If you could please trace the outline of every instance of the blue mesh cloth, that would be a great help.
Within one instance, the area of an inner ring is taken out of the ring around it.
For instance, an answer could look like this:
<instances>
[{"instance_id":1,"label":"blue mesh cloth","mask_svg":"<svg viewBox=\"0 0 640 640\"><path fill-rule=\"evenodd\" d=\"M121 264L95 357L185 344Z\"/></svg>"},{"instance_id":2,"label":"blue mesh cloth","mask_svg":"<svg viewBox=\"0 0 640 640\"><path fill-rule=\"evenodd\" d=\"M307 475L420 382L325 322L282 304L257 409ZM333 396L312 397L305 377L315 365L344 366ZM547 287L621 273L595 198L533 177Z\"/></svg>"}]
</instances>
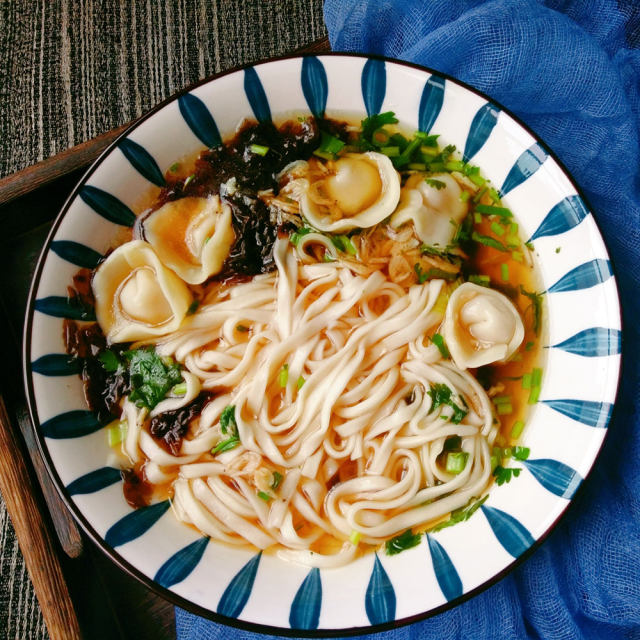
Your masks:
<instances>
[{"instance_id":1,"label":"blue mesh cloth","mask_svg":"<svg viewBox=\"0 0 640 640\"><path fill-rule=\"evenodd\" d=\"M640 638L640 431L638 373L639 335L640 215L640 2L636 0L385 0L325 0L325 17L333 50L380 54L419 63L455 76L492 96L524 120L563 161L588 197L607 242L617 273L624 313L624 370L619 400L601 456L567 514L546 543L509 576L475 598L431 619L374 636L379 640L517 639L522 638L577 639ZM180 640L256 640L261 636L220 626L176 609L177 632Z\"/></svg>"}]
</instances>

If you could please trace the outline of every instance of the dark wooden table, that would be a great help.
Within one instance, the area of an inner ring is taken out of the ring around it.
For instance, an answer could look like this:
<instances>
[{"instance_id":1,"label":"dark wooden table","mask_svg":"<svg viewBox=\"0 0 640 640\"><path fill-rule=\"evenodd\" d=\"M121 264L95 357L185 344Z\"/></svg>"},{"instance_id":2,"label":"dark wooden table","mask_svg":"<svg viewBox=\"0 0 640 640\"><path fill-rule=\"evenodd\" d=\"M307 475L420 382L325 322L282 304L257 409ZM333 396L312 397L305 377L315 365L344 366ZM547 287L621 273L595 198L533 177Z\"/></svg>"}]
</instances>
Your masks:
<instances>
[{"instance_id":1,"label":"dark wooden table","mask_svg":"<svg viewBox=\"0 0 640 640\"><path fill-rule=\"evenodd\" d=\"M51 637L74 638L73 621L64 615L65 587L70 597L69 616L77 615L81 638L97 640L153 638L159 640L175 638L174 607L111 563L77 526L59 497L47 474L37 448L27 413L22 381L21 350L22 330L30 283L38 257L54 219L75 184L89 165L126 127L118 128L29 168L0 180L0 220L3 232L0 238L0 250L4 258L4 269L0 279L0 328L8 339L0 341L0 358L3 363L2 396L7 411L3 414L0 402L0 419L8 429L12 443L25 465L22 471L29 477L21 482L12 478L9 485L0 485L6 497L24 498L33 506L31 518L23 519L26 502L7 500L22 549ZM323 39L301 49L307 54L329 50L328 40ZM50 582L60 570L60 583Z\"/></svg>"}]
</instances>

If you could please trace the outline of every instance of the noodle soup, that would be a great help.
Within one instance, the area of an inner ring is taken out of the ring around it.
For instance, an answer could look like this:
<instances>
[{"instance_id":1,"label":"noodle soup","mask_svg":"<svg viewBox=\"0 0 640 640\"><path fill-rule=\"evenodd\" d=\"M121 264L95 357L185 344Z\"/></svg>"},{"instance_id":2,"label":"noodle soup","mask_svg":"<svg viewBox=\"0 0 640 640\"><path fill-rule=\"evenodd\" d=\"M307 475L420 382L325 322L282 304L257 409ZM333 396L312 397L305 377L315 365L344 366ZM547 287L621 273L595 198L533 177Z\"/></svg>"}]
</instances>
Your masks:
<instances>
[{"instance_id":1,"label":"noodle soup","mask_svg":"<svg viewBox=\"0 0 640 640\"><path fill-rule=\"evenodd\" d=\"M96 305L97 324L65 323L67 351L81 360L88 404L106 426L107 439L123 470L125 498L136 508L169 494L176 517L221 543L273 550L282 558L314 567L342 566L364 551L384 545L389 554L417 545L421 533L467 520L483 502L492 483L512 482L520 470L509 467L509 458L526 459L529 450L517 445L529 406L537 401L542 371L538 366L542 306L531 251L520 239L517 221L476 167L461 160L453 147L440 145L437 135L403 132L390 112L357 123L301 117L280 125L246 122L226 145L203 151L193 163L175 163L166 174L167 185L138 217L132 236L113 250L89 278L76 277L76 295Z\"/></svg>"}]
</instances>

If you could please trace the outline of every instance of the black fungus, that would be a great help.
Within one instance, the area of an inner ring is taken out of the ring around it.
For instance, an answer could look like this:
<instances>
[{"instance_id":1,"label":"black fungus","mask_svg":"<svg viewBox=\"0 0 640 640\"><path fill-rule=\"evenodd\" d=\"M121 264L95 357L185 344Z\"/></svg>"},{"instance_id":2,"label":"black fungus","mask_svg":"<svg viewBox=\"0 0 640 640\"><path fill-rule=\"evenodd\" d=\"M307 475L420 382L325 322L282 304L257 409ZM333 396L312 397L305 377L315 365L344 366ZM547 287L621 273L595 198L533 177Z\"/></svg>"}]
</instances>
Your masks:
<instances>
[{"instance_id":1,"label":"black fungus","mask_svg":"<svg viewBox=\"0 0 640 640\"><path fill-rule=\"evenodd\" d=\"M150 432L156 439L161 441L170 452L174 455L178 455L182 440L188 429L191 421L200 414L204 405L209 397L207 394L201 394L190 403L176 410L162 413L152 418L150 425Z\"/></svg>"}]
</instances>

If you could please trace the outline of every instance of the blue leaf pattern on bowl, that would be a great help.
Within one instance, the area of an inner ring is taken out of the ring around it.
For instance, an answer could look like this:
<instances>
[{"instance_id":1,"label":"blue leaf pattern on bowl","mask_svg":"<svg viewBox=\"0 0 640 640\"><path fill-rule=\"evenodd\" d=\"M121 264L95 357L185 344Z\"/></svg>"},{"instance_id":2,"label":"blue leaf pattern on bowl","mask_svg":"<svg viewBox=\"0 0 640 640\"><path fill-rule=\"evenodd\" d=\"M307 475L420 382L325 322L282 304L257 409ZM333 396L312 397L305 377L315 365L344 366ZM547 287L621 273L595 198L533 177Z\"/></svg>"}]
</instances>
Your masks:
<instances>
[{"instance_id":1,"label":"blue leaf pattern on bowl","mask_svg":"<svg viewBox=\"0 0 640 640\"><path fill-rule=\"evenodd\" d=\"M164 187L166 183L163 175L155 160L147 150L143 146L128 138L124 138L117 145L130 163L142 176L152 183L160 187Z\"/></svg>"},{"instance_id":2,"label":"blue leaf pattern on bowl","mask_svg":"<svg viewBox=\"0 0 640 640\"><path fill-rule=\"evenodd\" d=\"M547 290L552 293L571 291L575 291L590 288L604 282L613 275L610 261L602 259L595 259L574 268L570 271Z\"/></svg>"},{"instance_id":3,"label":"blue leaf pattern on bowl","mask_svg":"<svg viewBox=\"0 0 640 640\"><path fill-rule=\"evenodd\" d=\"M34 302L34 309L49 316L72 319L91 321L96 320L94 310L83 305L79 302L77 298L71 298L59 296L50 296L48 297L39 299Z\"/></svg>"},{"instance_id":4,"label":"blue leaf pattern on bowl","mask_svg":"<svg viewBox=\"0 0 640 640\"><path fill-rule=\"evenodd\" d=\"M56 416L47 420L41 424L42 433L48 438L57 439L76 438L91 434L104 427L98 421L92 412L87 410L72 410Z\"/></svg>"},{"instance_id":5,"label":"blue leaf pattern on bowl","mask_svg":"<svg viewBox=\"0 0 640 640\"><path fill-rule=\"evenodd\" d=\"M480 108L473 118L467 138L463 156L463 160L467 162L483 147L497 123L498 116L500 112L499 108L489 102Z\"/></svg>"},{"instance_id":6,"label":"blue leaf pattern on bowl","mask_svg":"<svg viewBox=\"0 0 640 640\"><path fill-rule=\"evenodd\" d=\"M306 577L296 594L293 601L290 612L289 621L291 628L296 629L312 630L318 628L322 599L322 587L320 575L318 568L313 568Z\"/></svg>"},{"instance_id":7,"label":"blue leaf pattern on bowl","mask_svg":"<svg viewBox=\"0 0 640 640\"><path fill-rule=\"evenodd\" d=\"M271 121L271 113L267 97L259 77L254 68L251 67L244 70L244 89L252 109L257 120L262 123Z\"/></svg>"},{"instance_id":8,"label":"blue leaf pattern on bowl","mask_svg":"<svg viewBox=\"0 0 640 640\"><path fill-rule=\"evenodd\" d=\"M209 148L213 148L222 145L222 140L218 128L214 119L204 102L192 94L188 93L178 97L178 103L180 112L183 118L195 136Z\"/></svg>"},{"instance_id":9,"label":"blue leaf pattern on bowl","mask_svg":"<svg viewBox=\"0 0 640 640\"><path fill-rule=\"evenodd\" d=\"M621 332L616 329L612 329L601 327L592 327L584 330L559 343L550 346L578 355L586 357L595 357L615 355L621 353Z\"/></svg>"},{"instance_id":10,"label":"blue leaf pattern on bowl","mask_svg":"<svg viewBox=\"0 0 640 640\"><path fill-rule=\"evenodd\" d=\"M439 114L444 100L445 84L445 79L434 74L430 76L426 83L422 93L419 108L418 127L420 131L429 133Z\"/></svg>"},{"instance_id":11,"label":"blue leaf pattern on bowl","mask_svg":"<svg viewBox=\"0 0 640 640\"><path fill-rule=\"evenodd\" d=\"M41 357L31 363L31 369L35 372L47 376L63 376L76 375L80 373L82 369L81 361L66 354L48 354Z\"/></svg>"},{"instance_id":12,"label":"blue leaf pattern on bowl","mask_svg":"<svg viewBox=\"0 0 640 640\"><path fill-rule=\"evenodd\" d=\"M113 195L103 190L93 186L85 185L79 190L79 197L97 213L109 221L119 225L131 227L134 224L136 217L130 208Z\"/></svg>"},{"instance_id":13,"label":"blue leaf pattern on bowl","mask_svg":"<svg viewBox=\"0 0 640 640\"><path fill-rule=\"evenodd\" d=\"M121 470L113 467L102 467L77 478L65 487L70 496L93 493L101 490L122 480Z\"/></svg>"},{"instance_id":14,"label":"blue leaf pattern on bowl","mask_svg":"<svg viewBox=\"0 0 640 640\"><path fill-rule=\"evenodd\" d=\"M462 583L458 574L449 556L445 550L432 536L427 534L427 539L436 578L445 598L450 601L462 595L463 591Z\"/></svg>"},{"instance_id":15,"label":"blue leaf pattern on bowl","mask_svg":"<svg viewBox=\"0 0 640 640\"><path fill-rule=\"evenodd\" d=\"M367 588L365 598L365 607L368 619L372 625L383 624L395 619L396 605L396 597L394 589L388 576L379 559L376 553L373 570Z\"/></svg>"},{"instance_id":16,"label":"blue leaf pattern on bowl","mask_svg":"<svg viewBox=\"0 0 640 640\"><path fill-rule=\"evenodd\" d=\"M580 197L576 195L572 195L565 198L553 207L546 216L529 240L531 242L541 237L558 235L567 231L578 225L589 213L584 203Z\"/></svg>"},{"instance_id":17,"label":"blue leaf pattern on bowl","mask_svg":"<svg viewBox=\"0 0 640 640\"><path fill-rule=\"evenodd\" d=\"M501 196L505 195L524 182L540 168L547 158L548 154L544 150L537 142L521 154L507 176L500 190Z\"/></svg>"},{"instance_id":18,"label":"blue leaf pattern on bowl","mask_svg":"<svg viewBox=\"0 0 640 640\"><path fill-rule=\"evenodd\" d=\"M554 399L550 400L543 400L542 402L565 416L592 427L601 428L606 428L610 419L613 405L608 403L593 401L569 399Z\"/></svg>"},{"instance_id":19,"label":"blue leaf pattern on bowl","mask_svg":"<svg viewBox=\"0 0 640 640\"><path fill-rule=\"evenodd\" d=\"M328 83L325 69L323 64L316 57L308 56L303 59L301 74L301 83L304 96L311 112L317 118L324 118L328 93Z\"/></svg>"},{"instance_id":20,"label":"blue leaf pattern on bowl","mask_svg":"<svg viewBox=\"0 0 640 640\"><path fill-rule=\"evenodd\" d=\"M379 60L369 59L364 65L361 78L361 88L367 115L371 116L380 112L386 92L386 69L384 60Z\"/></svg>"},{"instance_id":21,"label":"blue leaf pattern on bowl","mask_svg":"<svg viewBox=\"0 0 640 640\"><path fill-rule=\"evenodd\" d=\"M127 543L141 536L155 524L164 514L169 509L170 503L169 499L146 507L140 508L126 515L109 528L104 537L106 543L112 547L116 547Z\"/></svg>"},{"instance_id":22,"label":"blue leaf pattern on bowl","mask_svg":"<svg viewBox=\"0 0 640 640\"><path fill-rule=\"evenodd\" d=\"M51 243L50 247L53 252L63 259L77 266L90 269L94 269L103 258L102 254L80 243L64 240L58 240Z\"/></svg>"},{"instance_id":23,"label":"blue leaf pattern on bowl","mask_svg":"<svg viewBox=\"0 0 640 640\"><path fill-rule=\"evenodd\" d=\"M572 468L558 461L551 459L537 459L535 460L525 460L523 463L541 485L549 491L562 498L571 499L575 493L582 480L581 476Z\"/></svg>"},{"instance_id":24,"label":"blue leaf pattern on bowl","mask_svg":"<svg viewBox=\"0 0 640 640\"><path fill-rule=\"evenodd\" d=\"M168 588L182 581L190 575L200 561L209 541L209 537L203 537L181 549L173 555L162 565L153 578L155 582L166 588Z\"/></svg>"},{"instance_id":25,"label":"blue leaf pattern on bowl","mask_svg":"<svg viewBox=\"0 0 640 640\"><path fill-rule=\"evenodd\" d=\"M219 614L233 618L238 617L244 608L248 600L252 590L262 553L258 553L239 571L226 588L219 602L217 610Z\"/></svg>"},{"instance_id":26,"label":"blue leaf pattern on bowl","mask_svg":"<svg viewBox=\"0 0 640 640\"><path fill-rule=\"evenodd\" d=\"M499 509L482 504L481 508L487 519L496 537L505 550L516 559L534 543L534 539L529 532L517 519L505 512Z\"/></svg>"}]
</instances>

